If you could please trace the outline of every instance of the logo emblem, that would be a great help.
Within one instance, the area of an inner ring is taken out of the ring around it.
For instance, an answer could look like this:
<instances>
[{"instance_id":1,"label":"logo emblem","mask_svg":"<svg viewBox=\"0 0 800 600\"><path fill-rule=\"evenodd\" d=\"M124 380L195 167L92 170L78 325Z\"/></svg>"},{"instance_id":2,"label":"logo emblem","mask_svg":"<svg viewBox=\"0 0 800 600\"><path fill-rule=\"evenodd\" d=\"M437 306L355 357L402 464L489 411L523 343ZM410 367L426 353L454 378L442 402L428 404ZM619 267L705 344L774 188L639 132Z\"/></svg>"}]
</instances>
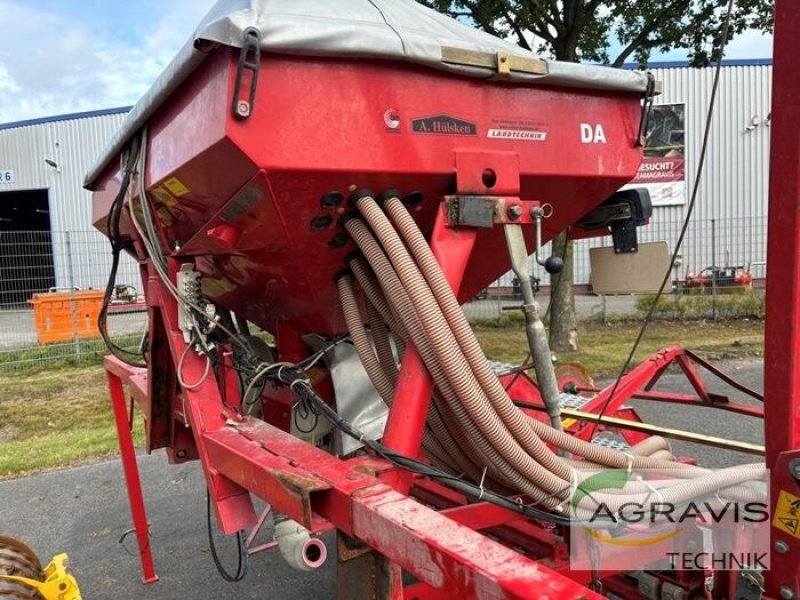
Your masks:
<instances>
[{"instance_id":1,"label":"logo emblem","mask_svg":"<svg viewBox=\"0 0 800 600\"><path fill-rule=\"evenodd\" d=\"M473 136L477 135L477 126L473 123L446 115L438 115L415 119L412 122L412 129L414 133L440 135L450 135Z\"/></svg>"}]
</instances>

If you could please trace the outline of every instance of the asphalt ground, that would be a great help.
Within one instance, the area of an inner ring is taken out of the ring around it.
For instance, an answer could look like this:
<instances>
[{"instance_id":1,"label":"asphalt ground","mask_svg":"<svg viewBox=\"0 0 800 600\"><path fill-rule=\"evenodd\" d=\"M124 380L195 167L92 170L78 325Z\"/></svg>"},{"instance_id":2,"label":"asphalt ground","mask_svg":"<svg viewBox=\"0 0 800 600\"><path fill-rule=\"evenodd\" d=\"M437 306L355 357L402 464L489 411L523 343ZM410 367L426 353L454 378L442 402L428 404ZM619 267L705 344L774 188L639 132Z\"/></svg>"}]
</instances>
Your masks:
<instances>
[{"instance_id":1,"label":"asphalt ground","mask_svg":"<svg viewBox=\"0 0 800 600\"><path fill-rule=\"evenodd\" d=\"M137 557L130 555L137 548L133 535L119 542L131 524L120 461L112 460L0 482L0 533L25 541L45 562L58 552L67 551L85 599L149 599L153 600L239 598L322 600L333 596L335 571L332 538L325 537L330 553L328 563L314 573L300 573L289 568L276 550L252 556L248 575L242 582L231 584L220 579L212 561L207 540L204 483L197 463L170 467L161 453L138 457L152 533L152 546L160 581L143 586ZM694 430L724 438L763 443L760 421L725 412L638 401L633 403L647 421L674 428ZM720 467L759 459L677 441L673 446L676 453L696 456L707 466ZM762 390L762 362L758 360L724 362L719 365L746 385ZM659 389L690 391L681 376L668 373ZM220 540L222 558L232 571L235 567L235 553L229 539ZM725 394L726 386L712 385L711 390ZM740 393L732 393L731 397L744 401Z\"/></svg>"}]
</instances>

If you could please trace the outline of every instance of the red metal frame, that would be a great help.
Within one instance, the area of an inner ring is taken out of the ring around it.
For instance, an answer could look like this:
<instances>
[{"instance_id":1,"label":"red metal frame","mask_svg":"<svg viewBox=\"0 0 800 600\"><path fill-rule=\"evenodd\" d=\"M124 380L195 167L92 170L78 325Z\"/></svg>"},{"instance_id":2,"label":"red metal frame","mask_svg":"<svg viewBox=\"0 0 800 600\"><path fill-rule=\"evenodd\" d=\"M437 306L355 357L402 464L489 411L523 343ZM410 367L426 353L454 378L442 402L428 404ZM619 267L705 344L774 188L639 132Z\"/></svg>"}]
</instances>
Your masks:
<instances>
[{"instance_id":1,"label":"red metal frame","mask_svg":"<svg viewBox=\"0 0 800 600\"><path fill-rule=\"evenodd\" d=\"M584 586L594 574L570 570L563 535L554 527L522 519L519 514L481 502L473 503L441 485L411 475L375 458L339 459L269 423L240 415L235 381L212 374L195 389L174 390L175 366L182 362L182 379L199 383L207 360L188 350L179 329L176 304L149 264L144 264L150 331L150 371L146 374L109 357L105 363L145 583L156 580L144 502L126 408L124 384L145 414L148 450L165 446L173 463L199 457L220 528L227 534L250 528L250 551L266 550L273 544L252 545L268 513L255 514L251 493L316 533L332 528L361 541L388 562L388 595L394 597L599 598ZM654 354L621 379L616 389L577 388L596 394L581 410L639 420L627 403L632 397L717 408L738 414L764 418L767 464L772 470L772 499L782 490L800 496L796 461L800 456L800 211L800 80L796 76L800 59L794 47L800 31L800 11L786 0L777 0L769 234L769 260L779 265L768 274L764 410L734 402L707 389L698 365L754 398L762 399L689 352L673 346ZM322 109L297 122L294 137L275 130L278 119L258 111L247 125L222 118L200 136L187 124L210 111L208 98L198 99L205 85L225 88L234 71L232 57L222 53L210 58L152 123L152 138L177 136L181 141L147 170L148 188L177 175L198 193L180 200L188 209L181 224L189 235L181 251L187 256L221 253L220 220L224 206L202 205L212 198L232 198L249 190L278 195L254 208L256 222L282 228L269 234L281 243L268 251L256 246L243 248L243 288L260 282L252 273L271 263L289 270L311 262L307 254L292 255L293 242L306 239L310 210L293 219L283 215L296 182L310 178L303 197L346 187L365 173L382 172L386 157L335 132L327 138L330 154L348 159L340 172L318 163L315 149L292 140L314 135L333 119ZM522 185L518 152L455 149L447 139L436 139L416 153L396 151L396 173L408 189L419 187L435 198L450 190L449 175L455 162L458 193L512 198L536 188L545 202L563 195L563 178L571 177L588 188L574 196L596 200L616 183L608 173L593 174L599 161L584 149L565 146L557 154L527 155ZM371 92L351 97L356 113L397 100L383 96L387 90L423 102L450 88L448 78L404 67L389 73L380 65L365 62L358 71L331 60L322 66L312 59L280 57L265 66L274 85L259 89L259 103L291 115L297 103L291 93L299 76L310 94L328 95L342 89L363 89ZM470 297L505 259L489 268L472 254L473 246L502 256L502 236L447 226L443 206L428 202L417 216L422 224L435 220L430 244L451 285L463 297ZM258 302L275 302L279 309L269 316L283 360L298 361L309 354L301 338L304 325L320 331L336 330L340 320L333 302L318 302L330 289L302 281L281 297L260 296ZM418 456L432 385L414 346L408 345L383 442L404 455ZM774 541L786 544L772 554L765 585L769 597L800 593L799 540L775 530ZM632 102L560 92L542 100L554 111L568 101L609 117L622 137L639 112ZM509 102L500 87L464 86L464 95L452 99L457 113L488 101L523 107L525 102ZM697 395L653 391L660 377L672 363L680 367ZM204 159L230 165L225 191L211 194L202 187L208 167ZM637 591L621 573L603 572L600 579L615 593L632 597ZM315 284L341 265L339 253L315 257ZM536 403L539 395L524 376L504 380L511 392ZM634 171L635 148L625 148L625 168L615 175L621 180ZM109 170L98 194L100 207L115 193ZM230 306L256 318L265 311L248 312L249 295L242 292ZM205 272L227 277L231 261L202 265ZM574 434L588 440L601 426L572 424ZM236 231L240 247L263 234L252 228ZM374 137L373 125L359 120L356 139ZM402 590L400 568L412 573L420 582ZM698 591L695 575L678 576L683 589ZM730 596L737 583L732 573L718 588ZM561 211L559 217L579 215L588 202ZM560 176L539 177L530 165L550 161L542 171ZM490 169L498 182L488 190L481 174ZM622 431L631 444L644 438L643 433ZM326 84L331 71L342 81L334 90ZM172 277L184 259L170 258ZM224 92L217 103L228 110ZM618 108L624 118L610 118Z\"/></svg>"},{"instance_id":2,"label":"red metal frame","mask_svg":"<svg viewBox=\"0 0 800 600\"><path fill-rule=\"evenodd\" d=\"M771 266L767 275L764 376L766 463L771 472L771 500L775 504L781 489L800 497L800 481L788 468L790 460L800 458L800 340L800 130L797 125L800 121L800 80L797 76L800 60L797 50L797 40L800 35L800 11L795 1L777 0L775 10L775 21L769 207L768 215L768 258ZM786 545L787 552L772 552L771 568L765 587L769 595L779 597L783 586L796 597L800 594L800 540L773 528L773 539Z\"/></svg>"},{"instance_id":3,"label":"red metal frame","mask_svg":"<svg viewBox=\"0 0 800 600\"><path fill-rule=\"evenodd\" d=\"M457 590L468 598L485 593L492 597L526 597L545 580L556 598L592 597L583 584L590 583L591 573L570 570L564 535L521 518L519 514L486 503L468 504L464 498L442 486L398 470L380 460L368 458L341 460L263 421L241 416L237 409L238 395L220 391L232 381L209 376L200 388L184 391L170 399L173 444L185 430L191 434L191 454L201 459L220 528L227 534L250 527L249 548L267 515L255 516L249 494L254 494L316 533L333 528L363 541L391 562L391 569L405 568L421 581L406 592L432 598L443 590ZM676 346L657 352L622 379L605 413L639 419L625 404L630 398L637 397L735 409L725 398L708 393L693 364L702 360ZM106 362L145 582L155 580L145 512L126 411L123 383L129 384L133 400L147 408L153 389L146 374L109 356ZM386 443L412 456L420 452L419 428L423 427L429 392L428 374L421 370L406 370L409 384L404 394L398 394L389 418L398 432ZM446 227L443 211L434 227L432 246L454 288L468 260L474 237L466 236L464 230ZM151 315L159 317L173 365L186 350L173 301L158 279L151 278L148 299L151 303ZM697 391L697 397L649 391L672 363L680 365ZM199 381L205 368L204 359L190 351L183 362L182 378L189 382ZM515 377L508 390L539 402L537 391L526 377ZM611 387L600 391L582 410L598 412L610 397ZM642 433L624 432L631 444L645 438ZM402 597L398 574L392 580L395 597ZM251 547L251 552L266 550L275 545L270 543ZM523 548L535 561L505 547ZM576 435L588 436L588 427L577 429ZM621 574L602 572L605 581ZM498 542L478 532L489 532ZM284 339L290 338L293 332L284 331ZM173 453L173 461L183 460Z\"/></svg>"},{"instance_id":4,"label":"red metal frame","mask_svg":"<svg viewBox=\"0 0 800 600\"><path fill-rule=\"evenodd\" d=\"M136 458L136 452L131 431L132 424L128 418L128 408L123 383L128 385L129 389L143 391L140 383L145 374L144 370L131 368L114 357L106 357L105 365L115 423L117 431L122 465L127 487L131 513L139 551L144 583L151 583L158 580L154 565L150 543L150 532Z\"/></svg>"}]
</instances>

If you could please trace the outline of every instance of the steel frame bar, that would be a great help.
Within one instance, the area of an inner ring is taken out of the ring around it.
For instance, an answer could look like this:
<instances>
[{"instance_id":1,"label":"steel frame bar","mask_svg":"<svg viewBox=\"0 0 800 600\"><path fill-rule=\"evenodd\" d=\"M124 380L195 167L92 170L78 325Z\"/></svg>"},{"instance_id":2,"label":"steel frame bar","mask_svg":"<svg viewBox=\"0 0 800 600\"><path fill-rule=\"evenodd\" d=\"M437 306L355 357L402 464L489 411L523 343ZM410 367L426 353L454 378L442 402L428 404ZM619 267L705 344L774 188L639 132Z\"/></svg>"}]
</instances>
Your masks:
<instances>
[{"instance_id":1,"label":"steel frame bar","mask_svg":"<svg viewBox=\"0 0 800 600\"><path fill-rule=\"evenodd\" d=\"M677 346L671 346L652 354L623 377L615 391L613 385L604 389L582 407L584 413L595 413L614 414L620 407L631 399L635 393L655 383L661 375L676 358L683 353L683 349ZM597 427L585 425L577 430L576 435L582 439L588 440L594 433Z\"/></svg>"},{"instance_id":2,"label":"steel frame bar","mask_svg":"<svg viewBox=\"0 0 800 600\"><path fill-rule=\"evenodd\" d=\"M519 598L530 597L531 591L540 589L544 582L554 596L563 598L596 597L574 581L503 546L400 493L370 474L390 467L380 460L343 461L264 422L247 417L239 422L205 434L215 466L234 481L262 498L275 499L273 506L302 523L310 515L313 521L326 518L339 530L363 541L394 564L399 565L421 580L451 596L458 590L466 597ZM290 457L297 474L293 477L278 476L274 460ZM314 482L326 482L323 488ZM307 506L313 514L305 512Z\"/></svg>"},{"instance_id":3,"label":"steel frame bar","mask_svg":"<svg viewBox=\"0 0 800 600\"><path fill-rule=\"evenodd\" d=\"M712 364L700 357L690 350L684 349L685 355L694 362L713 374L718 378L728 385L741 392L746 394L759 401L764 401L764 395L759 393L751 388L742 384L722 371Z\"/></svg>"},{"instance_id":4,"label":"steel frame bar","mask_svg":"<svg viewBox=\"0 0 800 600\"><path fill-rule=\"evenodd\" d=\"M775 4L774 54L770 162L770 184L768 214L768 254L771 267L767 275L764 375L766 464L771 471L771 498L773 512L781 490L800 497L798 473L789 471L790 458L797 458L800 445L800 130L797 126L800 121L800 79L796 76L800 69L800 55L797 51L797 41L800 36L800 10L795 1L777 0ZM770 558L770 570L765 579L766 594L773 597L797 597L800 593L800 539L783 534L773 527L773 540L785 542L785 552L772 551Z\"/></svg>"},{"instance_id":5,"label":"steel frame bar","mask_svg":"<svg viewBox=\"0 0 800 600\"><path fill-rule=\"evenodd\" d=\"M727 398L721 399L712 396L708 402L703 401L699 396L674 392L654 391L641 391L633 393L630 399L639 399L705 407L710 407L740 414L759 418L763 418L763 407L753 406L731 402ZM601 388L582 386L575 386L578 392L598 393L602 391Z\"/></svg>"},{"instance_id":6,"label":"steel frame bar","mask_svg":"<svg viewBox=\"0 0 800 600\"><path fill-rule=\"evenodd\" d=\"M154 565L150 540L149 525L143 495L131 429L132 424L129 420L123 378L127 379L134 374L128 366L115 357L106 357L105 362L106 373L119 444L122 466L128 492L129 503L141 562L143 583L151 583L158 580Z\"/></svg>"},{"instance_id":7,"label":"steel frame bar","mask_svg":"<svg viewBox=\"0 0 800 600\"><path fill-rule=\"evenodd\" d=\"M406 456L415 456L419 454L433 390L433 382L413 342L409 342L403 357L391 408L388 418L383 442L386 446ZM446 205L441 204L435 218L431 242L431 249L453 291L457 295L477 237L476 229L458 229L447 227ZM407 492L411 485L413 477L412 473L396 470L386 474L385 479L399 491Z\"/></svg>"},{"instance_id":8,"label":"steel frame bar","mask_svg":"<svg viewBox=\"0 0 800 600\"><path fill-rule=\"evenodd\" d=\"M602 409L605 415L615 415L630 399L642 399L702 407L711 407L752 417L763 418L764 408L732 402L725 396L709 392L694 363L701 365L730 386L756 399L761 399L760 395L706 362L684 348L673 346L661 350L651 355L621 379L615 392L612 385L602 389L585 386L577 386L577 391L598 394L582 407L581 413L599 413ZM669 366L674 363L678 364L698 396L678 393L653 391L652 389ZM595 427L583 426L576 431L578 436L586 439L595 432ZM758 454L761 449L753 447L743 451ZM582 419L582 421L596 423L596 419ZM630 427L632 431L644 431L643 429Z\"/></svg>"},{"instance_id":9,"label":"steel frame bar","mask_svg":"<svg viewBox=\"0 0 800 600\"><path fill-rule=\"evenodd\" d=\"M765 447L760 445L699 434L687 431L641 423L615 417L602 416L592 413L567 409L561 409L565 418L572 418L585 422L602 424L609 427L630 430L699 444L761 456L765 455Z\"/></svg>"}]
</instances>

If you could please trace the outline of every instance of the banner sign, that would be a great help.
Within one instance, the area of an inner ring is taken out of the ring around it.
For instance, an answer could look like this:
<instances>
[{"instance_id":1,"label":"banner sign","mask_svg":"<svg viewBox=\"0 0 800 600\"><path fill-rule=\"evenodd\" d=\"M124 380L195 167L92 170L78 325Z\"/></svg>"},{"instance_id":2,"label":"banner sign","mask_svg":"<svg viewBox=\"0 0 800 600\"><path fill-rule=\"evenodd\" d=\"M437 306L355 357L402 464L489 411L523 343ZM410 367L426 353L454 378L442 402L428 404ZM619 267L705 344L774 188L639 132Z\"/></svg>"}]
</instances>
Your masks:
<instances>
[{"instance_id":1,"label":"banner sign","mask_svg":"<svg viewBox=\"0 0 800 600\"><path fill-rule=\"evenodd\" d=\"M653 106L647 135L644 159L635 178L622 189L644 187L649 190L652 204L656 206L683 205L686 201L687 191L685 172L685 153L684 140L685 104Z\"/></svg>"}]
</instances>

